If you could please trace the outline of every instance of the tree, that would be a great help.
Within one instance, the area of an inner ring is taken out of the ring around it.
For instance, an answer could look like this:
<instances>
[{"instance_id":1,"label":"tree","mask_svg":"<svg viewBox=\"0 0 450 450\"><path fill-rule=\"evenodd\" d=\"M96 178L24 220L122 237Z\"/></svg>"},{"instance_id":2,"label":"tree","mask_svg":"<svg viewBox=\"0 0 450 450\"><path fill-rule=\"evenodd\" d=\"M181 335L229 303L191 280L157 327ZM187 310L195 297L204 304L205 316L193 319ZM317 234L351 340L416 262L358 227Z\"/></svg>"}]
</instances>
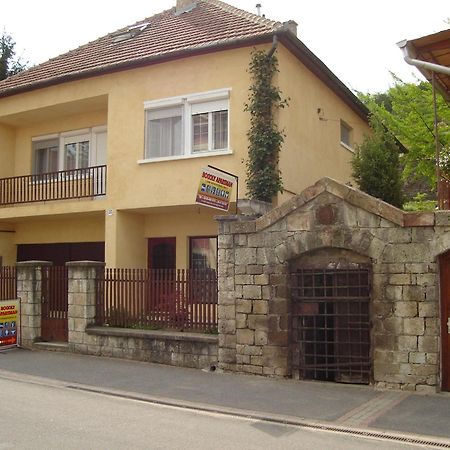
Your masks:
<instances>
[{"instance_id":1,"label":"tree","mask_svg":"<svg viewBox=\"0 0 450 450\"><path fill-rule=\"evenodd\" d=\"M12 37L4 31L0 38L0 80L5 79L12 75L14 75L21 71L25 69L26 64L21 61L20 58L16 58L15 49L15 42Z\"/></svg>"},{"instance_id":2,"label":"tree","mask_svg":"<svg viewBox=\"0 0 450 450\"><path fill-rule=\"evenodd\" d=\"M355 154L352 160L353 177L358 184L360 189L369 194L385 201L397 207L401 207L403 203L400 161L400 150L394 137L383 125L376 116L372 116L370 122L373 133L365 137L361 145L357 146Z\"/></svg>"},{"instance_id":3,"label":"tree","mask_svg":"<svg viewBox=\"0 0 450 450\"><path fill-rule=\"evenodd\" d=\"M371 111L395 136L408 149L402 160L404 167L403 175L405 180L414 181L426 178L430 186L436 186L436 171L434 119L432 87L428 82L412 83L405 83L394 76L395 84L384 93L360 95L361 99ZM441 152L440 164L442 172L450 176L450 107L438 93L437 100L438 121L439 125L438 129Z\"/></svg>"},{"instance_id":4,"label":"tree","mask_svg":"<svg viewBox=\"0 0 450 450\"><path fill-rule=\"evenodd\" d=\"M274 119L274 112L278 109L287 106L287 101L282 99L280 89L273 85L273 78L278 71L278 63L275 55L270 55L261 50L252 53L249 69L252 81L250 88L249 102L245 106L245 110L251 113L251 125L248 133L249 145L249 157L247 163L247 188L250 198L263 201L270 202L275 194L282 191L282 183L281 174L278 168L279 154L284 138L283 132L278 129Z\"/></svg>"}]
</instances>

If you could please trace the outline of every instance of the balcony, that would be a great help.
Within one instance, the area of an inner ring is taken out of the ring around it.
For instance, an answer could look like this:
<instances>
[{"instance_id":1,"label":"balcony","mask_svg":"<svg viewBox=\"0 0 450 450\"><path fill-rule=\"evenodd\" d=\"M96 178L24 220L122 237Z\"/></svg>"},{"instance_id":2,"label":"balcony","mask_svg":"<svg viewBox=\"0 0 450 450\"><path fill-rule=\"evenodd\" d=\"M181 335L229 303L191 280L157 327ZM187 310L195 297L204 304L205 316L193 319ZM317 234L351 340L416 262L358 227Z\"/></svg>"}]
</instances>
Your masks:
<instances>
[{"instance_id":1,"label":"balcony","mask_svg":"<svg viewBox=\"0 0 450 450\"><path fill-rule=\"evenodd\" d=\"M48 173L20 176L4 178L0 179L0 206L4 206L28 203L73 199L90 198L101 196L106 194L106 185L107 165L101 165L92 167Z\"/></svg>"}]
</instances>

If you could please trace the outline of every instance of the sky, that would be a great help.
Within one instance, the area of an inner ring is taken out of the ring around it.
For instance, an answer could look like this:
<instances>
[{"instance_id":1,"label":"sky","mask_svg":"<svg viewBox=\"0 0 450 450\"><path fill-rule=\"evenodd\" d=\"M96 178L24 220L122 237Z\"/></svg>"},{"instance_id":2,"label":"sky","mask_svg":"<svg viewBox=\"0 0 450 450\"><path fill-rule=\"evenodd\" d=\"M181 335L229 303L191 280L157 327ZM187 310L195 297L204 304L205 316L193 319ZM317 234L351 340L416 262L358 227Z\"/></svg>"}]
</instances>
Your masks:
<instances>
[{"instance_id":1,"label":"sky","mask_svg":"<svg viewBox=\"0 0 450 450\"><path fill-rule=\"evenodd\" d=\"M364 92L381 92L387 90L393 83L391 71L406 82L422 79L417 70L403 61L402 54L396 43L404 39L413 39L449 28L450 0L379 0L375 1L359 0L226 0L229 4L256 14L256 3L262 3L261 11L267 18L280 21L295 20L298 24L298 37L314 53L352 90ZM52 0L22 0L3 2L0 9L0 32L4 30L13 36L16 43L16 53L31 64L40 63L118 29L134 23L176 5L176 0L78 0L74 2L56 2Z\"/></svg>"}]
</instances>

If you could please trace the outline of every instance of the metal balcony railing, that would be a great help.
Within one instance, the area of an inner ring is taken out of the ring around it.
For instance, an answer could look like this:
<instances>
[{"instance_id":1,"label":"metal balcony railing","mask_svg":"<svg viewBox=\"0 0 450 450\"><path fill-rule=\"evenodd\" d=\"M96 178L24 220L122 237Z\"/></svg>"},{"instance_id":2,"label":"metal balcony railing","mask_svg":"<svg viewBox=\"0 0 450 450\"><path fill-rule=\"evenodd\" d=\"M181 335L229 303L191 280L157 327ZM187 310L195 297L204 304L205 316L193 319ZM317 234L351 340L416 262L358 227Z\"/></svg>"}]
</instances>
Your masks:
<instances>
[{"instance_id":1,"label":"metal balcony railing","mask_svg":"<svg viewBox=\"0 0 450 450\"><path fill-rule=\"evenodd\" d=\"M106 185L107 165L103 165L85 168L55 172L20 176L4 178L0 179L0 206L37 202L84 198L100 196L106 194Z\"/></svg>"}]
</instances>

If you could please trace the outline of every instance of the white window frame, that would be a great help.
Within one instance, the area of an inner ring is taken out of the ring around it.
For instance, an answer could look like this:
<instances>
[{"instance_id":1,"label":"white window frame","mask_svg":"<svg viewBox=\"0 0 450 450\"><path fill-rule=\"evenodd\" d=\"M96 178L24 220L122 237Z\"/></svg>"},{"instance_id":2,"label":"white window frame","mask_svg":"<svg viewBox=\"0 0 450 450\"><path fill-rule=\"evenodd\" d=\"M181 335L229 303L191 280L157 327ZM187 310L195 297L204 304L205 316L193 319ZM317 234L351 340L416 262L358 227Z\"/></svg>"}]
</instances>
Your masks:
<instances>
[{"instance_id":1,"label":"white window frame","mask_svg":"<svg viewBox=\"0 0 450 450\"><path fill-rule=\"evenodd\" d=\"M96 127L74 130L64 132L32 137L32 143L46 140L57 139L58 141L58 172L66 170L65 165L65 144L85 141L89 141L89 160L88 167L96 166L96 133L107 131L107 125L96 126ZM34 175L40 175L36 171L36 157L35 150L32 144L32 166Z\"/></svg>"},{"instance_id":2,"label":"white window frame","mask_svg":"<svg viewBox=\"0 0 450 450\"><path fill-rule=\"evenodd\" d=\"M354 152L354 149L351 143L352 136L353 132L353 128L352 127L348 125L348 123L343 120L340 120L339 134L340 136L340 143L343 147L352 152ZM342 140L342 128L344 128L348 131L348 135L349 141L348 143Z\"/></svg>"},{"instance_id":3,"label":"white window frame","mask_svg":"<svg viewBox=\"0 0 450 450\"><path fill-rule=\"evenodd\" d=\"M222 89L168 98L149 101L144 102L145 124L144 159L138 161L139 164L162 161L210 156L229 154L233 153L230 147L230 104L229 100L230 96L231 88ZM172 107L179 107L182 106L182 150L180 155L156 157L152 157L148 154L149 150L148 129L148 113L152 111L156 111ZM193 151L193 136L192 115L202 112L207 112L211 117L211 113L220 110L225 110L228 112L227 135L227 148L221 149L212 149L212 121L209 119L208 128L208 136L209 144L207 150L197 151Z\"/></svg>"}]
</instances>

